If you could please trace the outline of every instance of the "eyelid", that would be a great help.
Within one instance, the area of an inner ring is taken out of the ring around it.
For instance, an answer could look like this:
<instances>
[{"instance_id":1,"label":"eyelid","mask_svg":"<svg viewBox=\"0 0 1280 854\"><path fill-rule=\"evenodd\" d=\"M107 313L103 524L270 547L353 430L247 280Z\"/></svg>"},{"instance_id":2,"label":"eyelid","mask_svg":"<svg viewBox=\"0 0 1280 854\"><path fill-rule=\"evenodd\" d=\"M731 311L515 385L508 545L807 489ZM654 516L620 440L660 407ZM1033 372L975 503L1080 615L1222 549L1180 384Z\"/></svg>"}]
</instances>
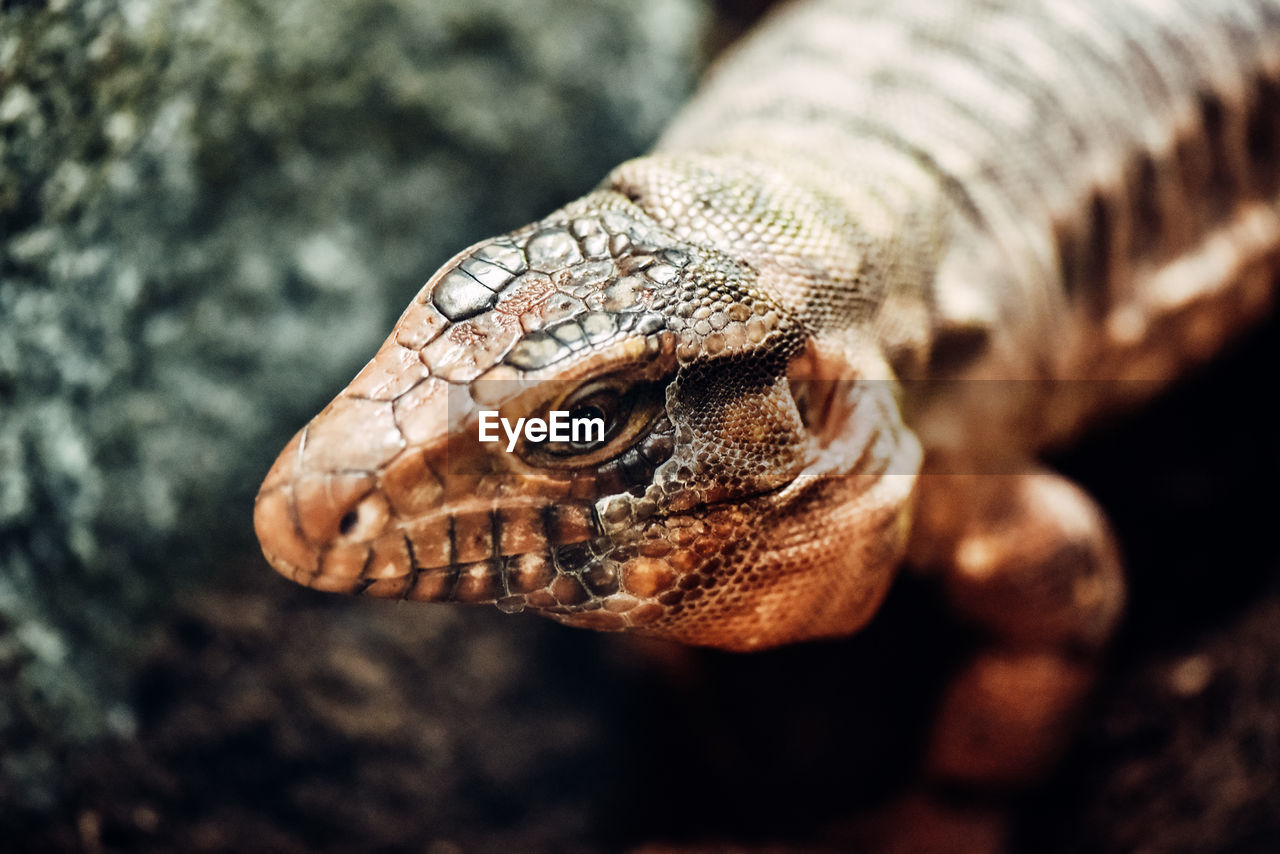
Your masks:
<instances>
[{"instance_id":1,"label":"eyelid","mask_svg":"<svg viewBox=\"0 0 1280 854\"><path fill-rule=\"evenodd\" d=\"M572 390L563 396L558 403L550 408L557 409L572 409L582 398L587 398L604 390L614 391L619 399L625 398L637 384L633 382L622 382L620 377L615 375L590 381ZM611 383L610 380L618 380Z\"/></svg>"}]
</instances>

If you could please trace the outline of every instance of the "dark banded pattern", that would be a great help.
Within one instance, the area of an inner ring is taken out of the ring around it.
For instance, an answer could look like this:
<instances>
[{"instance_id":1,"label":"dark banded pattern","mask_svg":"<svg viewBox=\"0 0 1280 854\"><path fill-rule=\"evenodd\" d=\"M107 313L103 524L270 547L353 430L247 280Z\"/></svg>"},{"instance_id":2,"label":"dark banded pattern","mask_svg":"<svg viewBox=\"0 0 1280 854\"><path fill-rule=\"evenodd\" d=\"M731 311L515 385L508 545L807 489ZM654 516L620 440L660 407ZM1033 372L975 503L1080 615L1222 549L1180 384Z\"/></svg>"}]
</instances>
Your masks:
<instances>
[{"instance_id":1,"label":"dark banded pattern","mask_svg":"<svg viewBox=\"0 0 1280 854\"><path fill-rule=\"evenodd\" d=\"M1280 4L1267 0L1190 0L1155 3L1084 2L884 3L867 0L830 0L787 7L755 37L732 51L659 146L660 153L729 152L785 170L795 163L842 200L852 221L871 215L861 199L921 168L932 178L942 202L908 195L902 205L944 204L968 222L948 251L990 257L998 318L1023 317L1029 340L1051 340L1070 308L1100 323L1121 303L1168 302L1141 292L1152 277L1145 275L1197 250L1245 205L1261 201L1275 210L1280 189ZM896 172L880 151L886 146L902 155ZM935 288L950 288L942 260Z\"/></svg>"}]
</instances>

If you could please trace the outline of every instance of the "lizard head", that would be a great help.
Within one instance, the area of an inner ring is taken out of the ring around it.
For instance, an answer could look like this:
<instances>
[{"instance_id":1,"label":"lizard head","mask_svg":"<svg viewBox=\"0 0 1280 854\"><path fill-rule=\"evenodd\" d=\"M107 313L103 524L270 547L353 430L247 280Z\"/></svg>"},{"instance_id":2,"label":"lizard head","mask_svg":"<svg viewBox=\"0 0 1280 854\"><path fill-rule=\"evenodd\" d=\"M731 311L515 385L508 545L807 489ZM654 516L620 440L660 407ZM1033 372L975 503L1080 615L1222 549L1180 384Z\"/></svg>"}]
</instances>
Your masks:
<instances>
[{"instance_id":1,"label":"lizard head","mask_svg":"<svg viewBox=\"0 0 1280 854\"><path fill-rule=\"evenodd\" d=\"M919 452L884 381L820 385L810 378L824 373L850 377L845 363L832 368L801 322L766 292L751 265L674 236L617 192L599 191L535 225L472 247L454 258L424 287L373 359L341 394L292 439L268 474L255 503L255 526L268 560L281 574L318 589L418 600L493 603L505 611L534 610L569 624L608 630L634 630L691 643L745 649L851 631L871 616L902 551L911 477L885 477L887 470L914 471Z\"/></svg>"}]
</instances>

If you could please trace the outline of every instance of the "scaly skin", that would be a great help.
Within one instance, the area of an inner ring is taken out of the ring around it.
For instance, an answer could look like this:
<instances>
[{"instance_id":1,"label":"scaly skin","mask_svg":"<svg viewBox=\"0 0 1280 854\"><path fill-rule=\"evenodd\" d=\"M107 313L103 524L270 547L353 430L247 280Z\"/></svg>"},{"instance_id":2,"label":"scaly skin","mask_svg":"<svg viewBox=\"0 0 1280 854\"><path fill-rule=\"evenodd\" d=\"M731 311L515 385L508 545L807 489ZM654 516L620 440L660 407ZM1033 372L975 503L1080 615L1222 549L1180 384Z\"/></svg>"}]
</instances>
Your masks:
<instances>
[{"instance_id":1,"label":"scaly skin","mask_svg":"<svg viewBox=\"0 0 1280 854\"><path fill-rule=\"evenodd\" d=\"M570 624L612 629L635 628L677 640L745 649L855 630L872 614L905 548L905 514L920 451L898 415L889 382L840 385L866 426L848 434L817 435L803 423L786 373L809 361L803 324L760 287L755 269L710 247L678 238L617 192L602 190L529 229L468 249L423 291L370 365L289 447L269 475L258 503L258 527L273 563L296 580L319 588L436 601L495 602L508 611L531 607ZM581 406L575 396L611 412L617 426L604 446L576 454L550 444L522 444L515 453L478 439L478 411L495 409L510 418ZM490 277L493 291L455 269ZM851 357L834 376L857 376Z\"/></svg>"},{"instance_id":2,"label":"scaly skin","mask_svg":"<svg viewBox=\"0 0 1280 854\"><path fill-rule=\"evenodd\" d=\"M902 559L936 576L955 607L989 639L945 698L926 769L937 778L1002 783L1034 776L1051 761L1124 599L1118 558L1103 516L1086 494L1035 464L1036 453L1105 411L1147 396L1263 312L1272 291L1280 233L1280 5L1271 2L981 4L980 11L929 3L810 3L787 6L728 57L651 156L620 165L596 191L531 226L462 251L428 282L367 368L287 446L261 488L254 520L268 560L287 577L321 590L533 610L572 625L641 633L740 651L853 632L873 615ZM557 409L604 415L611 428L596 444L479 442L479 412L494 409L512 421Z\"/></svg>"}]
</instances>

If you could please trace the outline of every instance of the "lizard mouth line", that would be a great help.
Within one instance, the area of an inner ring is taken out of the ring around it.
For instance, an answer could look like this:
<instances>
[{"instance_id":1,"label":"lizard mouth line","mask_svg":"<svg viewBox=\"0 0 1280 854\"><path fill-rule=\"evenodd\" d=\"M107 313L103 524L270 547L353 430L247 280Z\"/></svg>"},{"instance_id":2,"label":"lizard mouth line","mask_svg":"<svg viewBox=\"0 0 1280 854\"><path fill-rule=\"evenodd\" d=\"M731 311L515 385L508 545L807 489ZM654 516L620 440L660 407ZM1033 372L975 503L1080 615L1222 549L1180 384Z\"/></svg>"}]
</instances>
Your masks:
<instances>
[{"instance_id":1,"label":"lizard mouth line","mask_svg":"<svg viewBox=\"0 0 1280 854\"><path fill-rule=\"evenodd\" d=\"M442 514L427 519L405 520L380 536L361 543L368 551L366 562L371 561L375 543L390 537L401 537L408 553L411 572L437 572L471 566L481 563L509 561L528 554L553 553L559 549L575 546L607 535L605 525L593 504L578 506L547 505L531 514L532 506L520 507L511 512L495 509L473 514ZM649 518L659 519L739 505L752 505L781 495L810 478L851 477L880 477L886 474L887 464L870 469L862 466L854 472L840 473L814 470L814 459L795 475L776 485L745 494L733 495L701 503L687 511L659 511ZM424 526L438 530L437 541L447 547L435 546L435 560L425 556L421 531ZM460 527L476 528L471 522L478 516L487 517L487 530L478 538L470 531L471 545L460 542L468 534L459 531ZM522 548L504 549L504 537L515 528L521 528L513 538L521 541ZM323 569L313 572L295 569L298 576L318 577L326 574ZM361 576L371 568L366 564ZM415 526L420 536L414 536Z\"/></svg>"},{"instance_id":2,"label":"lizard mouth line","mask_svg":"<svg viewBox=\"0 0 1280 854\"><path fill-rule=\"evenodd\" d=\"M347 546L359 546L363 552L357 572L350 574L336 572L326 568L325 556L339 547L330 546L322 551L318 569L310 570L280 559L288 570L286 574L296 582L311 586L316 580L344 581L343 592L362 595L376 584L387 584L398 581L406 582L399 598L420 598L410 594L423 576L448 577L455 582L464 576L508 575L528 570L530 560L546 561L558 572L576 572L565 567L565 552L607 535L593 507L589 524L577 526L577 530L564 530L574 521L564 519L562 513L546 512L540 514L541 522L551 530L537 537L527 539L521 551L503 553L501 515L497 511L489 513L493 527L487 550L481 552L479 545L461 546L459 542L457 516L436 517L447 524L444 539L435 546L437 561L425 557L422 540L415 539L403 525L367 542ZM729 505L754 504L781 494L795 484L796 478L776 486L747 495L724 498L699 505L700 509L710 510ZM393 551L403 555L404 572L388 572L398 561L377 567L379 553ZM665 518L681 514L663 513L653 518Z\"/></svg>"}]
</instances>

